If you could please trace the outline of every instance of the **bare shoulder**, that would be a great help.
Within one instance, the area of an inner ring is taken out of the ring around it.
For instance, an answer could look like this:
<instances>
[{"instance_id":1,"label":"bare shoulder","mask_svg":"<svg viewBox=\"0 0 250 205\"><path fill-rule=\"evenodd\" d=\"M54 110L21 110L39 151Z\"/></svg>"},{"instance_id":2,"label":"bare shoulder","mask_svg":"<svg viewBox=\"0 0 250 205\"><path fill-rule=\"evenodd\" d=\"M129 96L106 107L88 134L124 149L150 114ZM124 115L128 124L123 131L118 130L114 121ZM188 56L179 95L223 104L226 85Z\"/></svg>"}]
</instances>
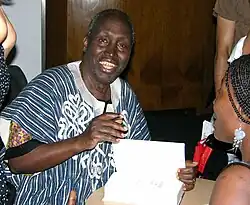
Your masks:
<instances>
[{"instance_id":1,"label":"bare shoulder","mask_svg":"<svg viewBox=\"0 0 250 205\"><path fill-rule=\"evenodd\" d=\"M219 176L216 181L211 197L209 205L233 205L235 204L248 205L250 201L250 170L247 166L237 165L232 165L228 167L219 175Z\"/></svg>"},{"instance_id":2,"label":"bare shoulder","mask_svg":"<svg viewBox=\"0 0 250 205\"><path fill-rule=\"evenodd\" d=\"M0 43L2 43L4 41L7 36L7 23L1 7L0 8Z\"/></svg>"},{"instance_id":3,"label":"bare shoulder","mask_svg":"<svg viewBox=\"0 0 250 205\"><path fill-rule=\"evenodd\" d=\"M239 181L243 180L243 182L249 182L250 180L250 167L244 166L237 164L227 167L221 174L220 174L217 180L217 181L222 180L235 180Z\"/></svg>"}]
</instances>

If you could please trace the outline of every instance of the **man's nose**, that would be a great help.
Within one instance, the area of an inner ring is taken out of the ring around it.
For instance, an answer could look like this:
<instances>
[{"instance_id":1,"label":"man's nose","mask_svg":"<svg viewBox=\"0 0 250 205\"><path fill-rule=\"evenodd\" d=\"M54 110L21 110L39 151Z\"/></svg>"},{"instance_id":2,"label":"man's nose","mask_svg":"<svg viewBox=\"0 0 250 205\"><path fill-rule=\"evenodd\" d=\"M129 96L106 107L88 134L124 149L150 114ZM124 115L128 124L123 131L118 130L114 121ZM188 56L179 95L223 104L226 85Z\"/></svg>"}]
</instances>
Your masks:
<instances>
[{"instance_id":1,"label":"man's nose","mask_svg":"<svg viewBox=\"0 0 250 205\"><path fill-rule=\"evenodd\" d=\"M113 44L109 44L106 50L107 55L111 56L112 58L115 54L116 56L117 49L116 51L116 46Z\"/></svg>"}]
</instances>

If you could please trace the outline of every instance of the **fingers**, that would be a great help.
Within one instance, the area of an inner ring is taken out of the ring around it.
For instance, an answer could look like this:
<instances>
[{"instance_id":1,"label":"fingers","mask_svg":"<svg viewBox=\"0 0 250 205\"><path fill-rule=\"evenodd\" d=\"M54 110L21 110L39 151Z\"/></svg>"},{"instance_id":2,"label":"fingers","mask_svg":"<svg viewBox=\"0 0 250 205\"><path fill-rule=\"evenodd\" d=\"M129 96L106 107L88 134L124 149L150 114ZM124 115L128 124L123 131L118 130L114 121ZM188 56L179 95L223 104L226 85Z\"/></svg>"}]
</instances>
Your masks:
<instances>
[{"instance_id":1,"label":"fingers","mask_svg":"<svg viewBox=\"0 0 250 205\"><path fill-rule=\"evenodd\" d=\"M186 168L182 168L178 169L178 174L180 178L183 178L188 180L189 179L194 179L196 177L197 167L198 163L197 162L187 161L186 162Z\"/></svg>"},{"instance_id":2,"label":"fingers","mask_svg":"<svg viewBox=\"0 0 250 205\"><path fill-rule=\"evenodd\" d=\"M119 130L123 132L128 130L127 129L127 128L123 126L122 125L123 120L123 116L119 114L115 113L106 113L102 115L101 115L94 120L95 123L97 123L97 122L102 124L102 126L110 127L116 130Z\"/></svg>"},{"instance_id":3,"label":"fingers","mask_svg":"<svg viewBox=\"0 0 250 205\"><path fill-rule=\"evenodd\" d=\"M181 172L179 168L179 171L177 173L177 178L184 183L194 183L196 179L196 175L195 175L194 171L188 172Z\"/></svg>"},{"instance_id":4,"label":"fingers","mask_svg":"<svg viewBox=\"0 0 250 205\"><path fill-rule=\"evenodd\" d=\"M196 162L194 162L190 160L187 160L185 163L187 168L190 168L195 167L199 164Z\"/></svg>"},{"instance_id":5,"label":"fingers","mask_svg":"<svg viewBox=\"0 0 250 205\"><path fill-rule=\"evenodd\" d=\"M101 142L108 141L106 142L116 143L120 141L120 139L124 138L125 137L125 133L128 131L127 127L123 125L123 118L124 117L119 114L115 113L106 113L104 114L99 116L94 119L89 127L88 132L88 136L90 136L89 140L93 140L93 142Z\"/></svg>"},{"instance_id":6,"label":"fingers","mask_svg":"<svg viewBox=\"0 0 250 205\"><path fill-rule=\"evenodd\" d=\"M196 175L197 167L198 163L190 161L186 161L186 168L184 168L178 169L177 173L177 177L180 181L184 183L184 188L182 188L186 191L188 191L194 188L196 180Z\"/></svg>"},{"instance_id":7,"label":"fingers","mask_svg":"<svg viewBox=\"0 0 250 205\"><path fill-rule=\"evenodd\" d=\"M196 162L186 161L186 168L181 168L177 171L184 174L188 174L191 173L196 174L198 162Z\"/></svg>"},{"instance_id":8,"label":"fingers","mask_svg":"<svg viewBox=\"0 0 250 205\"><path fill-rule=\"evenodd\" d=\"M191 180L195 179L196 177L196 169L194 168L182 168L184 169L179 169L178 171L178 175L180 179Z\"/></svg>"},{"instance_id":9,"label":"fingers","mask_svg":"<svg viewBox=\"0 0 250 205\"><path fill-rule=\"evenodd\" d=\"M117 124L122 124L123 120L122 118L118 118L114 119L114 122L119 123Z\"/></svg>"},{"instance_id":10,"label":"fingers","mask_svg":"<svg viewBox=\"0 0 250 205\"><path fill-rule=\"evenodd\" d=\"M177 171L180 173L187 174L194 173L194 172L196 169L196 167L191 167L193 168L181 168Z\"/></svg>"},{"instance_id":11,"label":"fingers","mask_svg":"<svg viewBox=\"0 0 250 205\"><path fill-rule=\"evenodd\" d=\"M77 199L76 193L73 189L70 193L68 201L68 205L76 205L76 197Z\"/></svg>"},{"instance_id":12,"label":"fingers","mask_svg":"<svg viewBox=\"0 0 250 205\"><path fill-rule=\"evenodd\" d=\"M94 138L98 141L101 142L101 141L103 142L105 141L113 143L118 143L120 140L121 139L125 137L125 133L126 129L119 124L115 122L106 122L104 123L103 123L95 134L93 133ZM103 126L103 124L105 125L107 126ZM118 130L119 129L121 130Z\"/></svg>"},{"instance_id":13,"label":"fingers","mask_svg":"<svg viewBox=\"0 0 250 205\"><path fill-rule=\"evenodd\" d=\"M125 133L127 131L127 127L123 126L120 124L116 122L112 121L104 121L102 124L101 128L100 126L100 131L104 133L110 134L114 136L121 137L122 139L122 133Z\"/></svg>"},{"instance_id":14,"label":"fingers","mask_svg":"<svg viewBox=\"0 0 250 205\"><path fill-rule=\"evenodd\" d=\"M196 184L184 184L183 187L184 192L185 191L189 191L193 189L194 189L195 185Z\"/></svg>"},{"instance_id":15,"label":"fingers","mask_svg":"<svg viewBox=\"0 0 250 205\"><path fill-rule=\"evenodd\" d=\"M178 173L177 177L183 184L183 190L186 191L192 190L194 187L196 182L196 178L193 178L192 175Z\"/></svg>"},{"instance_id":16,"label":"fingers","mask_svg":"<svg viewBox=\"0 0 250 205\"><path fill-rule=\"evenodd\" d=\"M120 138L124 138L125 134L128 130L127 127L122 125L122 123L123 119L118 115L109 114L105 114L101 116L103 117L99 117L94 120L92 124L92 131L98 131L98 132L101 136L99 137L104 138L110 138L111 136L113 137ZM116 117L111 119L110 118L111 116ZM112 139L111 141L113 141Z\"/></svg>"},{"instance_id":17,"label":"fingers","mask_svg":"<svg viewBox=\"0 0 250 205\"><path fill-rule=\"evenodd\" d=\"M113 126L112 124L108 123L107 122L107 126L103 126L100 128L98 136L101 139L98 141L106 141L110 142L115 143L119 142L120 140L121 139L125 137L125 133L126 129L119 124L118 123L114 123L117 124Z\"/></svg>"},{"instance_id":18,"label":"fingers","mask_svg":"<svg viewBox=\"0 0 250 205\"><path fill-rule=\"evenodd\" d=\"M108 134L102 133L100 135L100 140L98 141L102 141L104 142L107 141L105 142L118 143L120 140L120 138L116 137L113 136Z\"/></svg>"},{"instance_id":19,"label":"fingers","mask_svg":"<svg viewBox=\"0 0 250 205\"><path fill-rule=\"evenodd\" d=\"M117 118L122 118L122 116L118 113L105 113L97 117L98 119L103 120L113 120Z\"/></svg>"},{"instance_id":20,"label":"fingers","mask_svg":"<svg viewBox=\"0 0 250 205\"><path fill-rule=\"evenodd\" d=\"M179 180L185 184L192 185L190 184L195 184L196 180L194 177L194 179L186 178L179 178Z\"/></svg>"}]
</instances>

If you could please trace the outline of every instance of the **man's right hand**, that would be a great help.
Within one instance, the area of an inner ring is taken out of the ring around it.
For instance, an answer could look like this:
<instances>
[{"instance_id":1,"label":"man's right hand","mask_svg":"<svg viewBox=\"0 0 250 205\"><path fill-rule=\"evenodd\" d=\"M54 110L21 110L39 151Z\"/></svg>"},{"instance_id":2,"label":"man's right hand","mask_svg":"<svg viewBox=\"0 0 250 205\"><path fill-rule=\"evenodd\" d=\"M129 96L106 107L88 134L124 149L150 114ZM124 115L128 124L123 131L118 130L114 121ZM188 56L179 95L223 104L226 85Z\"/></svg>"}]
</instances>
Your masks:
<instances>
[{"instance_id":1,"label":"man's right hand","mask_svg":"<svg viewBox=\"0 0 250 205\"><path fill-rule=\"evenodd\" d=\"M101 142L105 142L118 143L120 139L124 138L124 134L127 130L127 128L122 126L121 123L123 119L122 115L115 113L105 113L93 119L89 126L88 127L83 134L79 135L78 138L80 145L86 149L93 149L97 144Z\"/></svg>"}]
</instances>

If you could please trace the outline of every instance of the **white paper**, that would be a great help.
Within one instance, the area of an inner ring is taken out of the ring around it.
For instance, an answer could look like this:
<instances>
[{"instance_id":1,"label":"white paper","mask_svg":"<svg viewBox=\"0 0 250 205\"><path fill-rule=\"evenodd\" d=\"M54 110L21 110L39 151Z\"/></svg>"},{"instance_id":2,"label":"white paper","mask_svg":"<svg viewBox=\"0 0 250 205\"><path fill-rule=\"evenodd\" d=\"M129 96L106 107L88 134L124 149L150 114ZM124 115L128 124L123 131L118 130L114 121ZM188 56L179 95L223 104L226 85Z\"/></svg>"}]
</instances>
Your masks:
<instances>
[{"instance_id":1,"label":"white paper","mask_svg":"<svg viewBox=\"0 0 250 205\"><path fill-rule=\"evenodd\" d=\"M185 167L185 147L184 143L161 142L123 139L119 143L113 145L114 153L114 158L117 170L117 172L112 175L105 186L104 201L108 201L137 205L150 205L154 204L161 205L176 205L179 201L182 184L176 177L177 169Z\"/></svg>"}]
</instances>

